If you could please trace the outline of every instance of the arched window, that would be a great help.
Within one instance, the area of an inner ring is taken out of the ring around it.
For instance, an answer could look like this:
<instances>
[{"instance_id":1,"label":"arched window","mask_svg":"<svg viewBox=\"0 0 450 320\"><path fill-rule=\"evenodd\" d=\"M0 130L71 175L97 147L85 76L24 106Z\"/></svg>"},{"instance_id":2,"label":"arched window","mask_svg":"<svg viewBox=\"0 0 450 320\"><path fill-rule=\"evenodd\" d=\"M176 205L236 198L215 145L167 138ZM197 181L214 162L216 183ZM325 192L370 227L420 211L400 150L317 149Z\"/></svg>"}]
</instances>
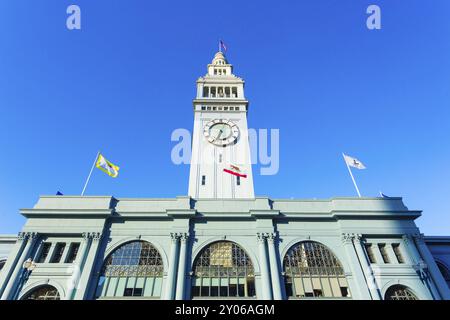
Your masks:
<instances>
[{"instance_id":1,"label":"arched window","mask_svg":"<svg viewBox=\"0 0 450 320\"><path fill-rule=\"evenodd\" d=\"M22 300L60 300L60 295L58 291L55 287L49 285L45 285L35 289L26 295Z\"/></svg>"},{"instance_id":2,"label":"arched window","mask_svg":"<svg viewBox=\"0 0 450 320\"><path fill-rule=\"evenodd\" d=\"M97 290L97 298L102 297L159 297L161 293L161 288L164 268L161 256L156 248L148 242L144 241L134 241L122 245L109 255L104 264L99 278Z\"/></svg>"},{"instance_id":3,"label":"arched window","mask_svg":"<svg viewBox=\"0 0 450 320\"><path fill-rule=\"evenodd\" d=\"M240 246L235 243L227 241L219 241L211 244L203 249L195 261L194 266L194 276L192 282L192 297L255 297L254 274L254 269L251 261L247 254Z\"/></svg>"},{"instance_id":4,"label":"arched window","mask_svg":"<svg viewBox=\"0 0 450 320\"><path fill-rule=\"evenodd\" d=\"M285 284L287 296L301 298L305 297L326 298L337 298L350 297L350 293L342 265L334 254L325 246L319 243L310 241L306 241L297 244L290 248L285 257L283 263L285 274Z\"/></svg>"},{"instance_id":5,"label":"arched window","mask_svg":"<svg viewBox=\"0 0 450 320\"><path fill-rule=\"evenodd\" d=\"M385 300L418 300L418 299L414 294L408 287L401 285L394 285L389 288L386 292L385 296Z\"/></svg>"},{"instance_id":6,"label":"arched window","mask_svg":"<svg viewBox=\"0 0 450 320\"><path fill-rule=\"evenodd\" d=\"M450 272L446 266L442 263L438 261L436 261L436 263L440 271L448 285L450 288Z\"/></svg>"}]
</instances>

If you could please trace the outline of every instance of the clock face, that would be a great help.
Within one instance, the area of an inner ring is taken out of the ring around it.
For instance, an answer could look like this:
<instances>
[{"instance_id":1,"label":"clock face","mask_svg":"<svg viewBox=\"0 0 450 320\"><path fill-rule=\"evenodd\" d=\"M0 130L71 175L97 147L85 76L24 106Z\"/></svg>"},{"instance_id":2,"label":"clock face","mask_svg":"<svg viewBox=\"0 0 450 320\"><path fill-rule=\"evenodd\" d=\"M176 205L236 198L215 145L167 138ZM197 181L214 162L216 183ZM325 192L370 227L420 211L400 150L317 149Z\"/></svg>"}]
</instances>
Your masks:
<instances>
[{"instance_id":1,"label":"clock face","mask_svg":"<svg viewBox=\"0 0 450 320\"><path fill-rule=\"evenodd\" d=\"M239 130L238 126L229 120L223 119L216 119L207 123L204 128L204 134L208 141L213 144L218 146L222 146L224 147L233 143L236 141L239 135Z\"/></svg>"}]
</instances>

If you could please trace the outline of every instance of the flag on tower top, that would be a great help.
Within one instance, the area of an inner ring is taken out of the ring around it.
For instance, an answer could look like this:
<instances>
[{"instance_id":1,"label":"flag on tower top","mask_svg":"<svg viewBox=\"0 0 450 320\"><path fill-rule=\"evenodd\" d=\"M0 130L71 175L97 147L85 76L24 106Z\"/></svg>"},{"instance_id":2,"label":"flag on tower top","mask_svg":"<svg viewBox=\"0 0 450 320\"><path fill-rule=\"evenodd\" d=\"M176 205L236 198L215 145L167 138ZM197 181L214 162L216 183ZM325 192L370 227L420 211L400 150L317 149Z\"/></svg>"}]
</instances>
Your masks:
<instances>
[{"instance_id":1,"label":"flag on tower top","mask_svg":"<svg viewBox=\"0 0 450 320\"><path fill-rule=\"evenodd\" d=\"M224 42L222 41L224 40L220 40L219 43L219 50L221 53L223 48L224 52L228 51L227 50L227 48Z\"/></svg>"}]
</instances>

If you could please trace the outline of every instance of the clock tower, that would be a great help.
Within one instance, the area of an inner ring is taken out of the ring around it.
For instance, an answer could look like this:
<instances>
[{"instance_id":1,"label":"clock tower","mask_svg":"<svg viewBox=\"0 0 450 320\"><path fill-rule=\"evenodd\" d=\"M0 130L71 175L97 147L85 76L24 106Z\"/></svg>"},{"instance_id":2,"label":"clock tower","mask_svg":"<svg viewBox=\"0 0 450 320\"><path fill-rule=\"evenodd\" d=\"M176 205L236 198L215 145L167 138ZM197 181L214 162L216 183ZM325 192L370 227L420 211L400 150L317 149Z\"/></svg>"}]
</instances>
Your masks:
<instances>
[{"instance_id":1,"label":"clock tower","mask_svg":"<svg viewBox=\"0 0 450 320\"><path fill-rule=\"evenodd\" d=\"M194 124L192 146L192 153L189 183L189 196L196 198L230 199L235 198L254 198L254 192L247 121L248 102L244 95L244 81L233 74L233 66L229 64L222 52L217 52L208 68L207 74L197 80L197 95L193 101L194 115Z\"/></svg>"}]
</instances>

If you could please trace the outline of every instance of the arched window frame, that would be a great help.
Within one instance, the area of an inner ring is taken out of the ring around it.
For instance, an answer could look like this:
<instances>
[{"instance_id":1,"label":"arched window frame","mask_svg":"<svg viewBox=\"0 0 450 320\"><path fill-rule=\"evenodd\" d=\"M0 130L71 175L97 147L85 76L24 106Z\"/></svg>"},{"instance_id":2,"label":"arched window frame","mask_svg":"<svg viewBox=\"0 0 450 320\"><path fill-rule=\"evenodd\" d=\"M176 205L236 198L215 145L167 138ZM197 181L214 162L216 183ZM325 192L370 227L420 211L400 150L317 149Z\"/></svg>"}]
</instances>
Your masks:
<instances>
[{"instance_id":1,"label":"arched window frame","mask_svg":"<svg viewBox=\"0 0 450 320\"><path fill-rule=\"evenodd\" d=\"M58 289L51 285L47 284L45 285L41 285L34 288L25 294L21 299L22 300L60 300L61 297ZM38 299L32 297L38 293L41 292L41 294L37 297ZM47 289L47 291L44 290Z\"/></svg>"},{"instance_id":2,"label":"arched window frame","mask_svg":"<svg viewBox=\"0 0 450 320\"><path fill-rule=\"evenodd\" d=\"M144 240L130 240L115 247L108 255L104 261L101 270L98 280L96 295L97 298L129 297L154 298L158 298L161 296L164 267L163 257L157 247L151 242Z\"/></svg>"},{"instance_id":3,"label":"arched window frame","mask_svg":"<svg viewBox=\"0 0 450 320\"><path fill-rule=\"evenodd\" d=\"M216 297L249 298L256 297L254 281L255 268L252 259L248 253L242 246L235 242L226 240L219 240L206 244L196 255L192 265L192 280L191 295L193 298ZM231 258L226 257L225 259L231 259L233 265L229 267L218 266L214 267L210 264L211 260L211 249L216 248L219 256L215 258L219 262L222 258L222 263L227 261L223 261L224 257L220 256L220 252L226 246L231 246L232 254ZM199 268L203 268L201 272L199 274Z\"/></svg>"},{"instance_id":4,"label":"arched window frame","mask_svg":"<svg viewBox=\"0 0 450 320\"><path fill-rule=\"evenodd\" d=\"M339 299L346 299L351 298L350 288L346 278L344 267L335 253L327 246L319 242L310 240L299 241L291 245L284 255L282 260L286 294L287 298L316 298ZM293 267L297 264L309 264L304 267ZM302 261L298 254L300 251L304 257ZM320 267L321 263L325 267Z\"/></svg>"},{"instance_id":5,"label":"arched window frame","mask_svg":"<svg viewBox=\"0 0 450 320\"><path fill-rule=\"evenodd\" d=\"M394 284L396 285L391 285L386 291L384 295L384 300L419 300L417 295L414 293L412 289L407 286L399 284Z\"/></svg>"}]
</instances>

